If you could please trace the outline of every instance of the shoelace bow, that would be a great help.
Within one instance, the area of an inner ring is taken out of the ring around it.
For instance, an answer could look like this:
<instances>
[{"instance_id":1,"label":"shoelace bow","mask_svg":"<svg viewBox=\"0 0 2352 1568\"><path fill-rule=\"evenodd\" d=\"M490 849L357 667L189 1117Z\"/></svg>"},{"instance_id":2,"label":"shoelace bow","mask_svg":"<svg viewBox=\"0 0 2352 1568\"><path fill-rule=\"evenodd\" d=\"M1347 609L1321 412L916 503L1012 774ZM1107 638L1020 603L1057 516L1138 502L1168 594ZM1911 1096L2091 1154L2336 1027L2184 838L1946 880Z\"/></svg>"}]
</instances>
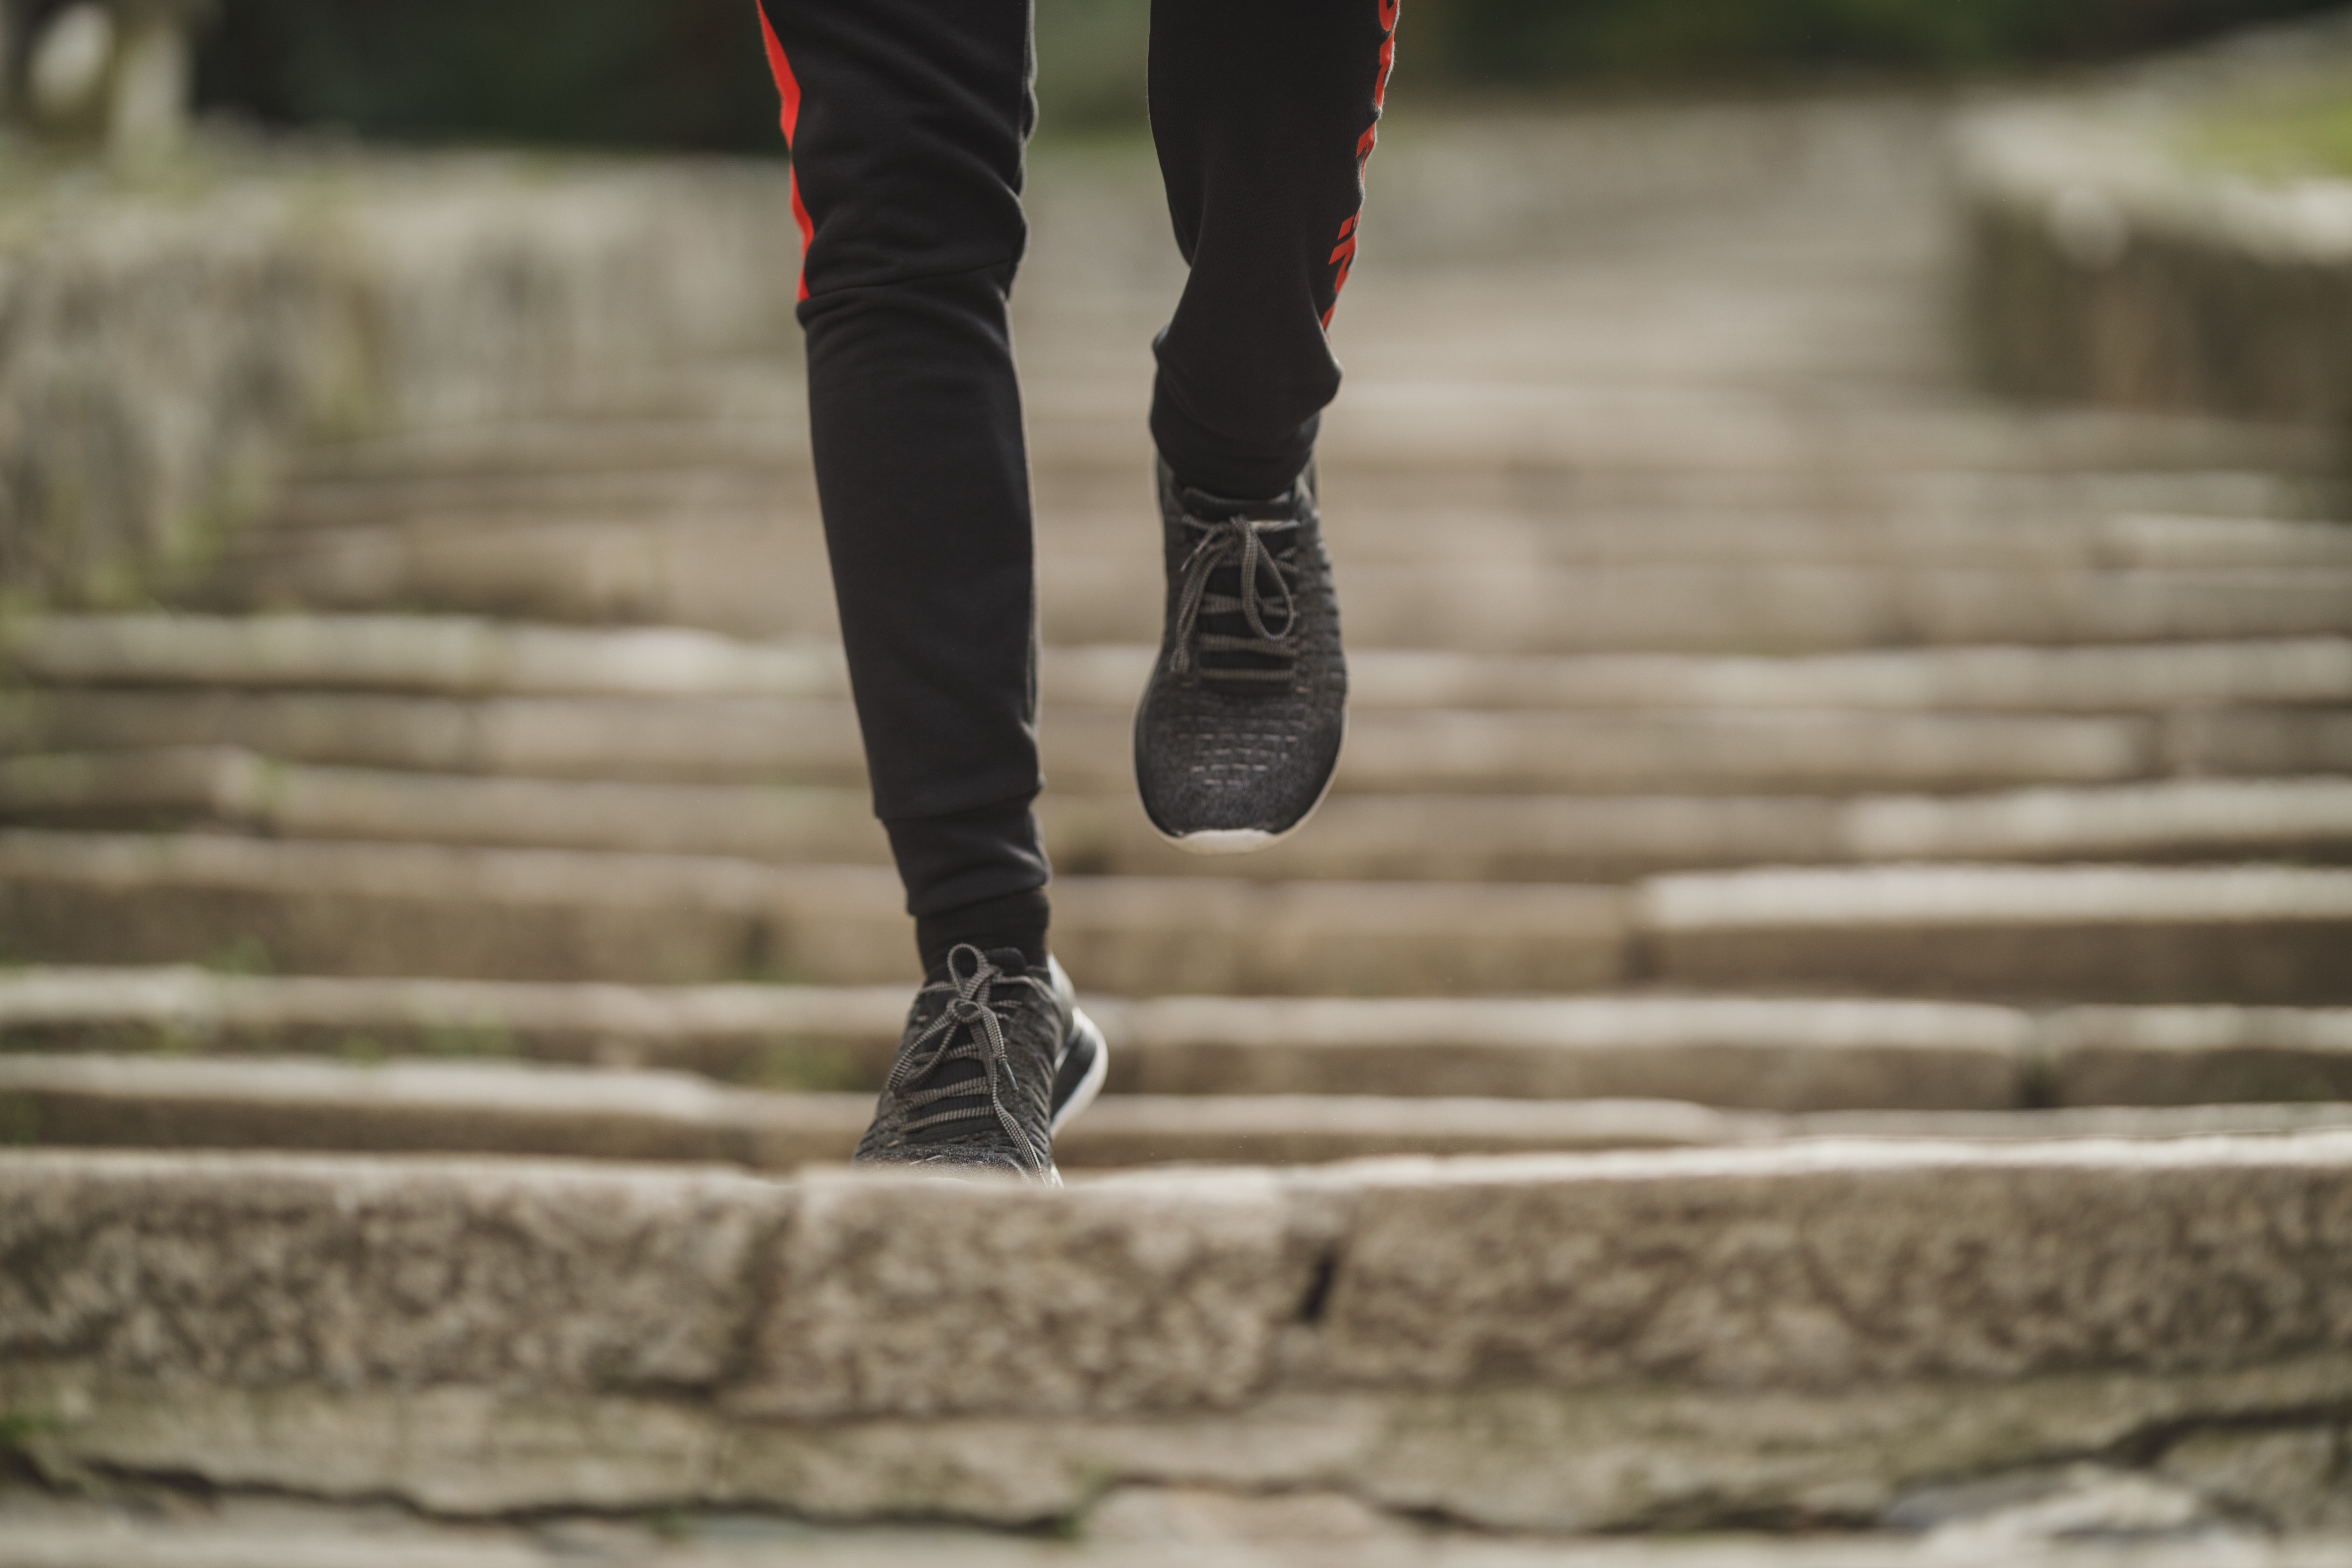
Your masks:
<instances>
[{"instance_id":1,"label":"shoelace bow","mask_svg":"<svg viewBox=\"0 0 2352 1568\"><path fill-rule=\"evenodd\" d=\"M1201 653L1233 652L1271 655L1295 660L1294 635L1298 618L1290 574L1297 569L1266 546L1266 531L1298 527L1294 519L1204 521L1187 516L1183 522L1202 533L1184 564L1170 668L1172 675L1189 674ZM1290 668L1221 666L1210 673L1219 679L1287 681ZM1207 631L1198 624L1202 615L1241 615L1252 636L1244 637ZM1239 566L1239 596L1210 592L1209 582L1213 571L1228 563ZM1280 630L1270 629L1265 614L1269 605L1260 588L1261 569L1269 572L1280 592Z\"/></svg>"},{"instance_id":2,"label":"shoelace bow","mask_svg":"<svg viewBox=\"0 0 2352 1568\"><path fill-rule=\"evenodd\" d=\"M992 984L1009 976L977 948L967 944L955 947L949 956L949 982L955 994L943 1011L911 1041L893 1068L887 1087L911 1110L919 1112L942 1100L972 1097L976 1085L969 1079L920 1089L913 1087L950 1061L976 1059L982 1064L989 1102L987 1112L976 1106L937 1110L907 1122L902 1130L909 1135L927 1128L980 1117L990 1112L1033 1167L1042 1170L1045 1165L1004 1102L1003 1092L1018 1086L1003 1033L1003 1022L992 1003ZM968 955L972 972L964 974L960 967ZM959 1028L967 1031L961 1044L956 1043Z\"/></svg>"}]
</instances>

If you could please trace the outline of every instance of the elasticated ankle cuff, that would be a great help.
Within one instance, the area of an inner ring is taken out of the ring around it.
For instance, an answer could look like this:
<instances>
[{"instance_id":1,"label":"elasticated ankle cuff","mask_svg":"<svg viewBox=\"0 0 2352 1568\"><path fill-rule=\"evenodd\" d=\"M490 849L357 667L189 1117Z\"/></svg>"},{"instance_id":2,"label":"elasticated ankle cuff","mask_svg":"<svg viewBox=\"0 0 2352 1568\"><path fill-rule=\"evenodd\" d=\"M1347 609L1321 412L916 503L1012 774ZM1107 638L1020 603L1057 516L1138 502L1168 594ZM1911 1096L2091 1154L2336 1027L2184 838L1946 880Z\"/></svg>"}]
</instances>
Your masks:
<instances>
[{"instance_id":1,"label":"elasticated ankle cuff","mask_svg":"<svg viewBox=\"0 0 2352 1568\"><path fill-rule=\"evenodd\" d=\"M926 974L942 968L952 948L967 943L985 952L1007 947L1020 952L1030 967L1042 969L1046 961L1050 905L1045 889L1036 889L989 900L917 919L917 942Z\"/></svg>"}]
</instances>

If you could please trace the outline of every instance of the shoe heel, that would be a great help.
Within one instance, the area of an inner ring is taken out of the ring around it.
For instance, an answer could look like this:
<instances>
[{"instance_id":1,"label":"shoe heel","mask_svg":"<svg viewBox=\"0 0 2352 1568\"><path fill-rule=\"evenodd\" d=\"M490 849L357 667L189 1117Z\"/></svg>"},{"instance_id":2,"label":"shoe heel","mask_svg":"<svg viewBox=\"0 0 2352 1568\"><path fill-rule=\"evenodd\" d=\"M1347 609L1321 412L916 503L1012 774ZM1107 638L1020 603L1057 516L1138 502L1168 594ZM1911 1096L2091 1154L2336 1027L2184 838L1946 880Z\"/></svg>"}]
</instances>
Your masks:
<instances>
[{"instance_id":1,"label":"shoe heel","mask_svg":"<svg viewBox=\"0 0 2352 1568\"><path fill-rule=\"evenodd\" d=\"M1082 1010L1074 1010L1070 1043L1056 1078L1056 1103L1050 1127L1055 1133L1092 1104L1100 1092L1107 1078L1108 1051L1106 1040L1098 1027Z\"/></svg>"}]
</instances>

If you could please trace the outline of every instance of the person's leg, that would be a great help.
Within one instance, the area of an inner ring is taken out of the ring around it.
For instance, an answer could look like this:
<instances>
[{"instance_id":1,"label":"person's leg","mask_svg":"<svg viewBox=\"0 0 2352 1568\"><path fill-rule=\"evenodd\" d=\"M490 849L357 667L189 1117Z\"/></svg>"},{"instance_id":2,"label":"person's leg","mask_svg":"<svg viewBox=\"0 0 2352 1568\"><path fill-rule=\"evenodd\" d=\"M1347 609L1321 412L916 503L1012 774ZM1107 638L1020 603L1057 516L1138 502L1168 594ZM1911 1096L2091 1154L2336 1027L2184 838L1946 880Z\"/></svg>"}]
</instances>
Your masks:
<instances>
[{"instance_id":1,"label":"person's leg","mask_svg":"<svg viewBox=\"0 0 2352 1568\"><path fill-rule=\"evenodd\" d=\"M1192 271L1177 310L1156 343L1159 367L1150 428L1178 483L1223 498L1271 498L1288 490L1311 457L1318 416L1336 394L1341 377L1324 334L1355 256L1364 161L1370 155L1392 60L1399 0L1158 0L1151 12L1150 115L1177 239Z\"/></svg>"},{"instance_id":2,"label":"person's leg","mask_svg":"<svg viewBox=\"0 0 2352 1568\"><path fill-rule=\"evenodd\" d=\"M1030 806L1040 784L1035 737L1034 582L1027 462L1005 302L1027 236L1019 199L1024 143L1034 119L1028 0L762 0L762 17L793 154L793 199L804 238L799 312L806 331L813 452L843 633L877 814L887 825L929 971L959 942L1021 949L1035 965L1045 962L1046 861Z\"/></svg>"},{"instance_id":3,"label":"person's leg","mask_svg":"<svg viewBox=\"0 0 2352 1568\"><path fill-rule=\"evenodd\" d=\"M813 450L843 631L877 812L888 829L927 972L857 1162L997 1170L1055 1184L1052 1131L1089 1102L1102 1083L1108 1050L1045 952L1047 867L1030 805L1037 791L1034 579L1026 459L1005 302L1026 237L1019 202L1024 144L1034 119L1028 0L762 0L769 53L781 93L804 245L800 313L807 336Z\"/></svg>"},{"instance_id":4,"label":"person's leg","mask_svg":"<svg viewBox=\"0 0 2352 1568\"><path fill-rule=\"evenodd\" d=\"M1160 0L1152 6L1151 117L1178 243L1192 269L1174 317L1155 342L1159 366L1152 413L1167 584L1162 647L1137 717L1134 742L1139 793L1152 826L1177 847L1205 854L1245 853L1273 845L1302 826L1331 786L1345 731L1346 669L1311 459L1319 417L1340 382L1325 332L1355 256L1363 177L1392 61L1397 0Z\"/></svg>"}]
</instances>

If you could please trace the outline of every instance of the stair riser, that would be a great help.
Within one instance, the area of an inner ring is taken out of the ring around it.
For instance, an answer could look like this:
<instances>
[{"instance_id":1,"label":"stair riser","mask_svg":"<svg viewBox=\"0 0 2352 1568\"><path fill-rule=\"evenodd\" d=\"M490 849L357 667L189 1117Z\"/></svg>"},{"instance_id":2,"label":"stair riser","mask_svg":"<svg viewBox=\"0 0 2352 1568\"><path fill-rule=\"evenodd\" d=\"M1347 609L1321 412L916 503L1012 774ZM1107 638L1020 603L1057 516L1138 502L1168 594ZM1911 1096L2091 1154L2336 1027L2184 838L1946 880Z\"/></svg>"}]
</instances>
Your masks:
<instances>
[{"instance_id":1,"label":"stair riser","mask_svg":"<svg viewBox=\"0 0 2352 1568\"><path fill-rule=\"evenodd\" d=\"M1947 803L1915 798L1662 800L1339 795L1318 812L1312 833L1248 858L1202 858L1176 851L1151 829L1125 792L1089 797L1059 791L1038 803L1052 861L1061 875L1207 876L1271 882L1308 879L1617 883L1664 871L1785 865L1948 860L2191 863L2263 858L2315 864L2352 862L2352 789L2319 784L2290 799L2275 785L2198 801L2123 791L1965 798ZM863 791L674 788L262 767L242 755L193 755L182 779L165 763L186 753L100 755L0 765L0 823L73 828L248 831L280 839L486 846L740 858L782 864L888 865L889 848Z\"/></svg>"},{"instance_id":2,"label":"stair riser","mask_svg":"<svg viewBox=\"0 0 2352 1568\"><path fill-rule=\"evenodd\" d=\"M895 879L879 871L865 908L761 910L646 903L634 908L505 900L458 886L437 897L257 890L202 886L101 887L16 876L0 891L0 951L17 960L75 963L209 963L288 973L690 984L758 976L832 984L909 984L917 977L908 922L895 909ZM1293 899L1260 909L1244 889L1205 881L1181 885L1215 894L1193 922L1180 910L1136 910L1135 889L1065 884L1057 899L1056 952L1091 984L1115 992L1396 994L1585 991L1615 985L1626 977L1624 940L1606 895L1541 893L1535 919L1517 921L1508 907L1452 929L1413 916L1414 899L1391 892L1349 912L1362 918L1335 926ZM1145 890L1143 898L1164 906L1192 901Z\"/></svg>"},{"instance_id":3,"label":"stair riser","mask_svg":"<svg viewBox=\"0 0 2352 1568\"><path fill-rule=\"evenodd\" d=\"M760 1094L709 1089L659 1076L425 1067L411 1064L335 1068L313 1062L174 1062L13 1055L0 1058L0 1123L17 1145L60 1149L264 1150L338 1153L483 1154L645 1163L718 1163L779 1172L848 1162L874 1109L868 1094ZM1055 1137L1055 1161L1065 1169L1129 1169L1156 1164L1298 1165L1368 1158L1717 1147L1851 1131L1874 1136L1987 1139L2085 1135L2171 1137L2188 1133L2352 1128L2352 1107L2259 1106L2181 1111L1890 1113L1801 1118L1729 1114L1672 1101L1194 1098L1113 1097Z\"/></svg>"},{"instance_id":4,"label":"stair riser","mask_svg":"<svg viewBox=\"0 0 2352 1568\"><path fill-rule=\"evenodd\" d=\"M1359 994L1552 993L1608 989L1641 973L1673 986L2152 1002L2334 1003L2352 1001L2352 917L2233 909L2205 915L2193 897L2163 914L1985 917L1924 923L1894 916L1798 925L1628 925L1619 897L1602 889L1308 882L1263 889L1231 882L1071 879L1057 887L1055 948L1074 971L1111 994ZM887 984L910 978L906 926L887 872L773 873L770 881L731 863L674 879L671 891L615 886L646 862L579 863L524 891L502 872L404 869L399 889L371 886L362 858L339 864L338 889L316 885L302 861L254 860L232 870L90 876L52 858L0 883L0 951L34 962L256 964L291 973L691 983L758 975L835 984Z\"/></svg>"},{"instance_id":5,"label":"stair riser","mask_svg":"<svg viewBox=\"0 0 2352 1568\"><path fill-rule=\"evenodd\" d=\"M604 521L562 510L539 514L427 512L407 526L282 528L248 537L177 604L259 611L295 603L317 611L407 605L546 621L696 626L750 635L814 635L835 626L831 583L814 516L779 521L764 496L729 510L632 507ZM1349 577L1350 630L1389 623L1360 616L1354 579L1423 562L1433 532L1444 536L1454 560L1549 574L1620 574L1666 567L1718 575L1734 562L1772 574L1801 568L2026 573L2040 580L2103 570L2342 572L2352 569L2352 531L2326 525L2151 518L2020 520L2011 514L1903 526L1867 518L1833 527L1814 512L1745 514L1723 522L1669 515L1653 522L1444 509L1337 510L1333 540ZM1064 601L1110 594L1128 625L1152 598L1153 518L1139 489L1133 504L1115 510L1040 517L1039 552L1049 615L1057 632L1096 626Z\"/></svg>"},{"instance_id":6,"label":"stair riser","mask_svg":"<svg viewBox=\"0 0 2352 1568\"><path fill-rule=\"evenodd\" d=\"M1602 997L1566 1001L1120 1000L1095 993L1086 1002L1113 1044L1111 1089L1153 1095L1354 1095L1678 1101L1789 1113L1881 1110L2002 1111L2041 1104L2078 1107L2352 1102L2352 1010L2127 1007L2023 1011L1979 1004ZM908 1000L901 984L859 991L764 986L675 989L227 976L194 970L32 969L0 977L0 1051L139 1055L320 1056L361 1061L494 1058L674 1070L772 1089L878 1089L898 1039Z\"/></svg>"},{"instance_id":7,"label":"stair riser","mask_svg":"<svg viewBox=\"0 0 2352 1568\"><path fill-rule=\"evenodd\" d=\"M1349 701L1357 711L1765 712L2054 715L2342 707L2352 703L2352 638L2321 637L2079 648L1978 647L1864 652L1791 658L1662 655L1526 656L1356 647L1349 659ZM850 692L841 651L828 643L764 643L674 626L586 628L418 616L270 615L248 618L186 616L50 616L11 629L7 661L28 688L180 693L208 701L325 692L475 700L551 698L691 700L842 701ZM1157 647L1141 643L1046 647L1041 662L1047 705L1055 710L1130 709L1148 680Z\"/></svg>"},{"instance_id":8,"label":"stair riser","mask_svg":"<svg viewBox=\"0 0 2352 1568\"><path fill-rule=\"evenodd\" d=\"M1557 567L1512 562L1438 563L1345 558L1338 573L1348 637L1359 647L1444 647L1495 653L1683 652L1797 653L1895 646L1991 644L2062 645L2324 635L2352 629L2352 574L2317 566L2289 573L2000 574L1929 567L1908 571L1783 564ZM838 635L829 583L809 560L742 561L713 550L673 563L641 539L607 539L588 549L490 535L434 558L400 560L372 550L280 563L257 575L243 601L347 610L394 605L561 621L652 620L771 637L828 638ZM1044 637L1055 644L1156 642L1165 591L1156 559L1141 547L1127 557L1044 554L1039 563Z\"/></svg>"},{"instance_id":9,"label":"stair riser","mask_svg":"<svg viewBox=\"0 0 2352 1568\"><path fill-rule=\"evenodd\" d=\"M1744 990L1852 991L1877 994L2042 997L2137 1003L2231 1002L2248 1005L2352 1003L2352 917L2286 921L2230 920L1907 926L1896 921L1794 930L1649 932L1644 948L1650 973L1668 985Z\"/></svg>"},{"instance_id":10,"label":"stair riser","mask_svg":"<svg viewBox=\"0 0 2352 1568\"><path fill-rule=\"evenodd\" d=\"M2181 771L2224 775L2331 772L2337 750L2352 752L2352 719L2302 712L2168 719L1830 712L1428 713L1373 710L1354 714L1336 787L1347 794L1472 793L1672 795L1944 792L2132 782ZM228 745L281 761L450 774L715 784L856 785L863 781L863 752L854 712L847 703L702 700L516 699L487 702L320 694L246 697L94 692L21 695L0 702L0 734L19 755ZM1132 788L1131 716L1123 709L1049 708L1040 728L1045 769L1055 790L1126 795Z\"/></svg>"}]
</instances>

